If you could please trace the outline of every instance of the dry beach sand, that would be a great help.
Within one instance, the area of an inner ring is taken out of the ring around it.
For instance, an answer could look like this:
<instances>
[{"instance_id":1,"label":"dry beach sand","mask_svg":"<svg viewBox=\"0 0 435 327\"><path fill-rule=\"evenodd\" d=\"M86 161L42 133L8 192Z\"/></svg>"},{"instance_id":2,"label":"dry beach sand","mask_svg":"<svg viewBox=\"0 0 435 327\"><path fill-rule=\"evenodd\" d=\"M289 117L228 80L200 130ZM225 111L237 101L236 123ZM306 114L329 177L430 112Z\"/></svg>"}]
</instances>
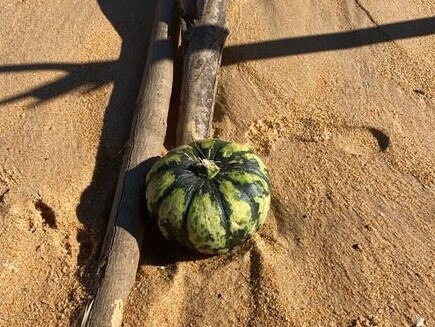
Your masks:
<instances>
[{"instance_id":1,"label":"dry beach sand","mask_svg":"<svg viewBox=\"0 0 435 327\"><path fill-rule=\"evenodd\" d=\"M195 256L162 240L150 223L146 236L144 253L134 288L125 309L125 326L414 326L418 318L425 318L425 326L435 326L435 53L434 0L336 0L330 1L240 0L229 3L229 24L231 31L224 54L214 118L214 136L251 144L264 159L272 174L273 204L265 227L249 242L226 255L207 258ZM89 291L111 203L143 66L155 1L0 0L0 243L0 326L73 326ZM412 33L429 35L409 39Z\"/></svg>"}]
</instances>

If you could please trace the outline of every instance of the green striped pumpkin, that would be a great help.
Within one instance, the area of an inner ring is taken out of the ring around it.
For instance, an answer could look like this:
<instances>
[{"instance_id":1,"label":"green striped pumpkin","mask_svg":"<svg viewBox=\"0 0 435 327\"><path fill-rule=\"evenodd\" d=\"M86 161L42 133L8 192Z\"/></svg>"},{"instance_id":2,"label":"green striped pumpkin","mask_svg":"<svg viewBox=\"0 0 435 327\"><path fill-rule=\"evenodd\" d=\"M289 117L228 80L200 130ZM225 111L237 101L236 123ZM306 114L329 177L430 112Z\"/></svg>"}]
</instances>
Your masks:
<instances>
[{"instance_id":1,"label":"green striped pumpkin","mask_svg":"<svg viewBox=\"0 0 435 327\"><path fill-rule=\"evenodd\" d=\"M268 172L264 164L253 152L249 146L232 143L216 139L205 139L181 146L169 152L155 163L148 174L146 180L146 197L149 212L156 217L159 228L163 235L168 239L173 240L204 253L224 253L241 243L254 234L265 221L270 204L270 181Z\"/></svg>"}]
</instances>

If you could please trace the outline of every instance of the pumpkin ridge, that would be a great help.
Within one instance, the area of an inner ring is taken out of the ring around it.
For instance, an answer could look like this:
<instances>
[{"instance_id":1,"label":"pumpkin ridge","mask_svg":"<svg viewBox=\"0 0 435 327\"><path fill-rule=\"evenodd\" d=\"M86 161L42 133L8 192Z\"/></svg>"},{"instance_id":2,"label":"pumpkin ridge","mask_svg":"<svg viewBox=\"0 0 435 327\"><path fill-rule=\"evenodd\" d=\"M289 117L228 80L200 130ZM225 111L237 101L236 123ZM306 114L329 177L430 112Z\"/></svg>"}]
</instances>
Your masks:
<instances>
[{"instance_id":1,"label":"pumpkin ridge","mask_svg":"<svg viewBox=\"0 0 435 327\"><path fill-rule=\"evenodd\" d=\"M230 223L230 231L228 239L228 243L233 247L241 238L246 239L251 234L249 230L249 225L258 224L253 218L252 206L247 200L248 196L240 191L232 180L228 179L223 179L219 188L219 192L226 206L229 210L227 217ZM243 210L247 209L240 205L244 204L245 202L249 209L249 215L243 215ZM241 217L247 218L237 222L237 218ZM251 232L256 230L251 228ZM232 189L230 192L228 188ZM242 213L242 216L238 215Z\"/></svg>"},{"instance_id":2,"label":"pumpkin ridge","mask_svg":"<svg viewBox=\"0 0 435 327\"><path fill-rule=\"evenodd\" d=\"M270 179L267 177L261 176L260 174L256 174L255 171L247 170L243 170L240 172L251 174L256 176L260 178L261 180L254 181L252 184L257 185L263 190L262 194L255 194L255 196L257 196L266 195L264 196L270 195ZM237 183L239 183L241 188L248 188L252 185L240 182L229 174L229 178L233 180ZM266 184L267 188L261 183L262 181Z\"/></svg>"},{"instance_id":3,"label":"pumpkin ridge","mask_svg":"<svg viewBox=\"0 0 435 327\"><path fill-rule=\"evenodd\" d=\"M260 204L255 201L255 198L258 197L262 198L270 195L270 192L264 188L261 182L257 181L252 184L257 184L257 192L252 191L250 184L244 184L236 180L231 179L232 183L235 185L242 195L244 194L245 198L244 200L248 202L251 208L252 220L256 223L255 231L259 229L260 225L261 215L260 208Z\"/></svg>"},{"instance_id":4,"label":"pumpkin ridge","mask_svg":"<svg viewBox=\"0 0 435 327\"><path fill-rule=\"evenodd\" d=\"M194 157L189 156L184 153L180 154L185 158L180 162L181 163L173 162L166 163L160 166L157 171L150 175L149 179L154 178L154 176L162 171L171 170L178 170L187 169L190 165L194 164L198 163L197 162Z\"/></svg>"},{"instance_id":5,"label":"pumpkin ridge","mask_svg":"<svg viewBox=\"0 0 435 327\"><path fill-rule=\"evenodd\" d=\"M221 151L218 152L219 156L219 158L223 159L223 161L227 161L227 162L236 160L240 159L245 160L244 155L249 154L255 154L251 151L253 150L241 150L231 154L230 156L226 157L222 155Z\"/></svg>"},{"instance_id":6,"label":"pumpkin ridge","mask_svg":"<svg viewBox=\"0 0 435 327\"><path fill-rule=\"evenodd\" d=\"M182 166L186 165L189 161L195 161L195 153L192 153L194 149L190 145L186 145L179 148L169 151L152 165L146 177L146 184L151 179L163 169ZM183 164L184 161L186 164Z\"/></svg>"},{"instance_id":7,"label":"pumpkin ridge","mask_svg":"<svg viewBox=\"0 0 435 327\"><path fill-rule=\"evenodd\" d=\"M193 247L205 253L217 253L223 250L226 251L227 237L227 231L220 218L222 217L222 211L219 204L213 196L212 185L208 180L204 180L203 184L197 189L197 193L193 196L188 210L187 212L188 216L186 220L187 225L185 229L189 239L189 244L193 244ZM202 217L204 216L209 217L205 219L199 218L200 223L197 221L198 217ZM195 201L196 209L191 207Z\"/></svg>"},{"instance_id":8,"label":"pumpkin ridge","mask_svg":"<svg viewBox=\"0 0 435 327\"><path fill-rule=\"evenodd\" d=\"M259 184L264 191L264 192L256 194L251 194L250 190L249 189L249 185L244 184L231 178L229 178L233 184L237 187L239 191L244 198L245 201L249 202L249 203L251 207L251 211L253 220L257 221L260 217L258 212L259 208L259 205L254 201L254 197L257 196L267 196L268 194L267 190L266 189L265 191L260 182L255 182L255 184Z\"/></svg>"},{"instance_id":9,"label":"pumpkin ridge","mask_svg":"<svg viewBox=\"0 0 435 327\"><path fill-rule=\"evenodd\" d=\"M242 192L246 194L249 198L251 204L253 204L253 210L252 214L257 224L257 230L264 220L263 213L264 215L264 206L267 206L267 202L270 201L271 192L270 187L270 181L267 177L266 179L262 178L257 174L252 174L251 172L243 171L239 172L242 173L247 173L259 177L259 180L248 182L243 182L239 180L236 176L229 174L227 178L232 181L235 186ZM269 200L266 199L269 198Z\"/></svg>"},{"instance_id":10,"label":"pumpkin ridge","mask_svg":"<svg viewBox=\"0 0 435 327\"><path fill-rule=\"evenodd\" d=\"M237 164L242 165L246 162L251 162L255 165L260 168L260 166L256 158L248 157L245 156L248 155L252 155L257 156L251 151L239 151L241 152L234 153L229 157L224 157L221 155L218 156L219 159L226 164Z\"/></svg>"},{"instance_id":11,"label":"pumpkin ridge","mask_svg":"<svg viewBox=\"0 0 435 327\"><path fill-rule=\"evenodd\" d=\"M216 152L215 157L215 158L220 160L220 161L228 163L229 162L237 159L242 155L246 153L252 153L249 151L242 151L234 153L228 157L224 157L221 153L220 151L223 147L218 151Z\"/></svg>"},{"instance_id":12,"label":"pumpkin ridge","mask_svg":"<svg viewBox=\"0 0 435 327\"><path fill-rule=\"evenodd\" d=\"M181 237L186 244L192 248L194 248L194 244L190 241L188 233L187 226L188 215L192 202L193 199L196 194L200 189L203 186L201 185L198 187L199 182L197 180L189 189L189 190L186 194L186 201L187 203L185 211L182 217L182 224L181 229L182 233Z\"/></svg>"},{"instance_id":13,"label":"pumpkin ridge","mask_svg":"<svg viewBox=\"0 0 435 327\"><path fill-rule=\"evenodd\" d=\"M196 156L202 159L207 159L207 157L202 150L200 146L196 143L195 143L191 146L197 151L197 155Z\"/></svg>"},{"instance_id":14,"label":"pumpkin ridge","mask_svg":"<svg viewBox=\"0 0 435 327\"><path fill-rule=\"evenodd\" d=\"M212 155L212 159L216 161L215 158L216 158L216 154L219 153L219 152L223 147L225 143L219 140L217 140L217 143L218 145L214 147L214 153Z\"/></svg>"},{"instance_id":15,"label":"pumpkin ridge","mask_svg":"<svg viewBox=\"0 0 435 327\"><path fill-rule=\"evenodd\" d=\"M255 169L251 167L247 167L243 164L236 164L238 165L230 166L220 166L221 170L220 174L225 176L230 174L234 169L238 169L242 172L250 173L255 175L263 179L268 185L270 188L270 177Z\"/></svg>"},{"instance_id":16,"label":"pumpkin ridge","mask_svg":"<svg viewBox=\"0 0 435 327\"><path fill-rule=\"evenodd\" d=\"M153 208L149 208L149 211L154 215L158 213L160 209L160 207L165 197L171 193L175 188L176 184L176 182L175 181L172 185L167 188L154 204Z\"/></svg>"},{"instance_id":17,"label":"pumpkin ridge","mask_svg":"<svg viewBox=\"0 0 435 327\"><path fill-rule=\"evenodd\" d=\"M183 179L186 178L194 178L199 179L194 173L189 170L179 169L173 169L172 171L168 170L164 170L158 173L164 174L167 171L172 172L173 172L175 176L175 180L162 194L155 203L154 208L156 209L152 210L152 213L155 214L159 213L160 207L165 197L169 195L174 189L179 188L185 189L186 188L183 184ZM193 175L188 177L182 176L180 178L180 171L183 171L185 174L187 171ZM194 183L192 187L195 185ZM152 177L155 178L156 176Z\"/></svg>"},{"instance_id":18,"label":"pumpkin ridge","mask_svg":"<svg viewBox=\"0 0 435 327\"><path fill-rule=\"evenodd\" d=\"M213 146L209 149L211 150L209 154L209 159L216 161L215 158L217 153L228 143L218 139L210 139L213 140Z\"/></svg>"},{"instance_id":19,"label":"pumpkin ridge","mask_svg":"<svg viewBox=\"0 0 435 327\"><path fill-rule=\"evenodd\" d=\"M227 213L225 209L226 207L223 202L224 200L222 197L221 193L220 193L216 184L220 182L217 179L209 181L209 182L211 186L210 188L212 191L220 209L221 216L221 220L223 223L223 225L227 234L228 235L232 234L231 233L229 217L229 213Z\"/></svg>"},{"instance_id":20,"label":"pumpkin ridge","mask_svg":"<svg viewBox=\"0 0 435 327\"><path fill-rule=\"evenodd\" d=\"M169 171L160 171L153 176L154 177L150 179L146 189L145 190L145 197L147 201L149 211L154 214L156 212L155 208L159 209L161 199L165 197L172 189L176 181L173 172ZM169 173L173 176L174 180L172 181L170 185L168 185L166 189L164 189L161 195L157 196L151 192L151 195L150 194L149 189L147 193L147 189L149 185L153 185L153 182L157 176L157 180L163 177L163 176L168 173ZM152 198L148 197L153 195Z\"/></svg>"}]
</instances>

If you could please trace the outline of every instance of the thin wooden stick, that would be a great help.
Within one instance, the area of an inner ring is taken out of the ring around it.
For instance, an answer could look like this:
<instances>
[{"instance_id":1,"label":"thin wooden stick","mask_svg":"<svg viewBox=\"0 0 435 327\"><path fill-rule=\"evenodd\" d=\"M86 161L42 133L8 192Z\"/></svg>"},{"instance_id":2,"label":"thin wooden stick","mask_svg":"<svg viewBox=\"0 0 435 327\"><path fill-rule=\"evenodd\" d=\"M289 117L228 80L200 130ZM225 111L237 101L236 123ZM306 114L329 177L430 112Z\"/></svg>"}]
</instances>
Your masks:
<instances>
[{"instance_id":1,"label":"thin wooden stick","mask_svg":"<svg viewBox=\"0 0 435 327\"><path fill-rule=\"evenodd\" d=\"M85 309L81 324L82 327L100 327L104 326L116 327L121 326L123 312L129 294L134 283L140 256L140 252L144 230L145 208L144 183L146 174L152 163L154 158L160 155L166 134L167 119L173 79L173 67L175 27L175 5L174 0L160 0L158 4L141 88L136 105L136 111L124 163L119 177L113 205L100 259L100 267L96 277L96 286L94 296Z\"/></svg>"},{"instance_id":2,"label":"thin wooden stick","mask_svg":"<svg viewBox=\"0 0 435 327\"><path fill-rule=\"evenodd\" d=\"M185 31L183 32L182 45L184 49L184 60L181 102L181 115L178 128L179 142L184 144L199 139L210 137L217 83L217 73L220 65L223 46L228 33L226 18L227 0L181 0L181 6L183 10L183 18L185 22Z\"/></svg>"}]
</instances>

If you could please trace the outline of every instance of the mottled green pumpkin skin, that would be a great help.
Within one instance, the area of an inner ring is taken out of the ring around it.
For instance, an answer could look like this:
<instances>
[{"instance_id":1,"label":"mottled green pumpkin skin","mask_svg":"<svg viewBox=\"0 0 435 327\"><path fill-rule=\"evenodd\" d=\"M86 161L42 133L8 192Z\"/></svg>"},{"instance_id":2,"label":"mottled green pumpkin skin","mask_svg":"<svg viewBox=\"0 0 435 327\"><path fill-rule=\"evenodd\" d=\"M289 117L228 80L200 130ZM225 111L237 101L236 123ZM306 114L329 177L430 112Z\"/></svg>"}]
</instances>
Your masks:
<instances>
[{"instance_id":1,"label":"mottled green pumpkin skin","mask_svg":"<svg viewBox=\"0 0 435 327\"><path fill-rule=\"evenodd\" d=\"M184 145L169 152L155 163L148 174L146 180L146 199L149 212L156 218L159 229L166 238L175 241L200 252L209 254L224 253L251 237L265 222L270 204L270 180L268 171L260 158L255 155L249 146L224 141L216 139L207 139L194 142L188 145Z\"/></svg>"}]
</instances>

